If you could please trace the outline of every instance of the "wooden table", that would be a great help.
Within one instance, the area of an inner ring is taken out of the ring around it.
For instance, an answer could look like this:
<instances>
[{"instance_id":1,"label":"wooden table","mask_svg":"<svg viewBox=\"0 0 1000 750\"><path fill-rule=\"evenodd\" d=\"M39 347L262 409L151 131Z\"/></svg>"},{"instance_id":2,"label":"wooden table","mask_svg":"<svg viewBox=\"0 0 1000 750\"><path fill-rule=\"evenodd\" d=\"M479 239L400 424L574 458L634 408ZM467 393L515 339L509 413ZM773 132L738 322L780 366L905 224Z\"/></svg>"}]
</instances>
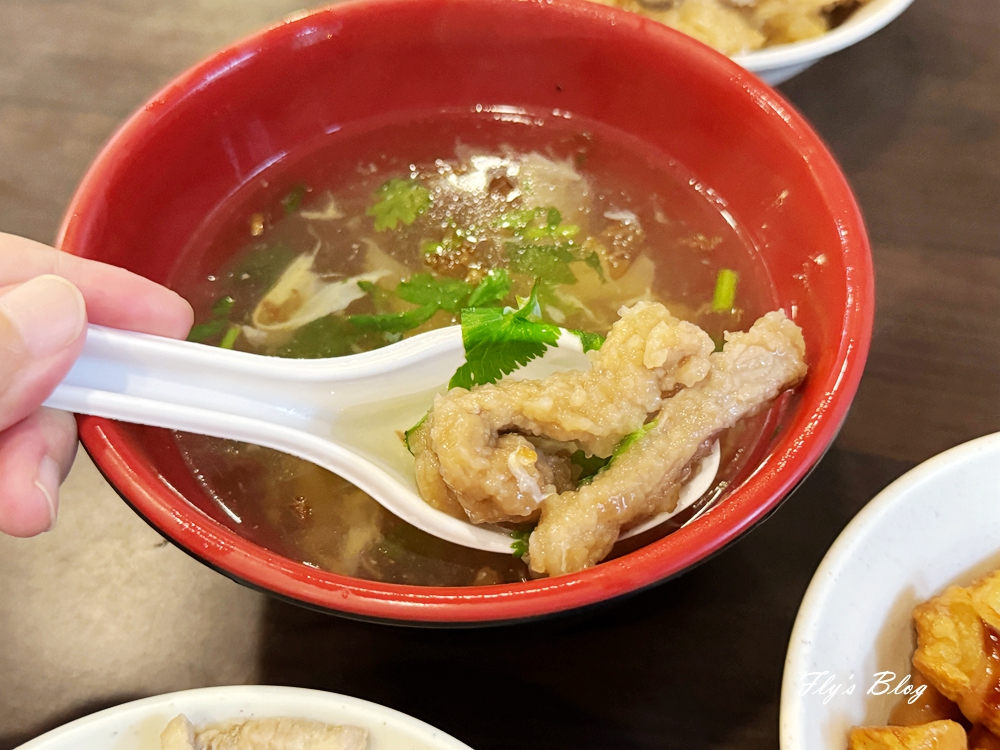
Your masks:
<instances>
[{"instance_id":1,"label":"wooden table","mask_svg":"<svg viewBox=\"0 0 1000 750\"><path fill-rule=\"evenodd\" d=\"M995 0L920 0L886 31L817 65L782 88L831 145L855 187L869 224L877 269L878 307L872 351L861 389L841 436L811 477L772 519L720 556L668 584L595 613L535 625L468 631L430 631L361 624L306 611L245 589L197 563L159 537L121 502L82 452L64 490L61 518L55 531L33 540L0 539L0 750L11 748L70 719L134 698L192 687L238 683L273 683L321 688L376 701L424 719L477 748L769 749L777 746L778 697L787 639L801 597L818 562L841 528L874 494L913 465L962 441L1000 429L1000 9ZM50 242L76 183L114 127L168 79L215 48L295 10L302 0L4 0L0 5L0 229Z\"/></svg>"}]
</instances>

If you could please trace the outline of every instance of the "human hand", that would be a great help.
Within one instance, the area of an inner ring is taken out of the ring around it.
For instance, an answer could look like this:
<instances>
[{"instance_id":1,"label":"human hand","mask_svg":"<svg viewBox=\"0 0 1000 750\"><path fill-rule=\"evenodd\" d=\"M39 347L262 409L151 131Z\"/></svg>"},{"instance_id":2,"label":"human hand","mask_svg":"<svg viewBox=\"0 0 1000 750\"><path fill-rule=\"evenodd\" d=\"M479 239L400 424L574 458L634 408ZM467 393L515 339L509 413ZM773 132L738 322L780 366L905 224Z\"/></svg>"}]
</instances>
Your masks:
<instances>
[{"instance_id":1,"label":"human hand","mask_svg":"<svg viewBox=\"0 0 1000 750\"><path fill-rule=\"evenodd\" d=\"M52 528L56 516L59 487L69 471L76 452L76 420L69 414L40 406L62 380L83 348L87 322L175 338L186 337L194 319L190 305L174 292L126 270L73 256L27 239L0 233L0 531L17 536L31 536Z\"/></svg>"}]
</instances>

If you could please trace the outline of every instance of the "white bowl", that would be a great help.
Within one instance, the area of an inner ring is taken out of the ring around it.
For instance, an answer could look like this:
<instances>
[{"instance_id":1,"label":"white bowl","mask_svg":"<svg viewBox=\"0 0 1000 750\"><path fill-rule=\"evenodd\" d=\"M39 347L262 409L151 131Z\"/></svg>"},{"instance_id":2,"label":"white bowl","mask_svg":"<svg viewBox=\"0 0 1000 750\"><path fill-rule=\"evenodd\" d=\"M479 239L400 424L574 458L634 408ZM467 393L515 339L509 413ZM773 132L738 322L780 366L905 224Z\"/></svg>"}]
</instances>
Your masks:
<instances>
[{"instance_id":1,"label":"white bowl","mask_svg":"<svg viewBox=\"0 0 1000 750\"><path fill-rule=\"evenodd\" d=\"M732 59L748 70L753 72L770 85L777 85L800 73L824 57L857 43L878 31L895 19L910 5L913 0L873 0L851 14L844 23L822 36L800 42L776 46L735 56Z\"/></svg>"},{"instance_id":2,"label":"white bowl","mask_svg":"<svg viewBox=\"0 0 1000 750\"><path fill-rule=\"evenodd\" d=\"M21 746L18 750L159 750L159 736L168 721L182 712L196 725L243 718L284 717L304 718L336 724L349 724L367 728L370 733L368 750L471 750L468 746L423 722L396 711L362 700L314 690L268 686L233 686L190 690L143 699L105 710L63 726Z\"/></svg>"},{"instance_id":3,"label":"white bowl","mask_svg":"<svg viewBox=\"0 0 1000 750\"><path fill-rule=\"evenodd\" d=\"M893 672L892 687L909 673L914 641L911 617L912 608L953 584L966 584L1000 566L1000 433L974 440L928 460L886 488L851 521L827 553L811 581L795 623L786 660L781 696L780 741L781 750L846 750L849 727L857 725L884 725L899 696L869 694L880 672ZM832 674L830 685L842 685L842 691L832 696L816 693ZM828 673L815 680L815 673Z\"/></svg>"}]
</instances>

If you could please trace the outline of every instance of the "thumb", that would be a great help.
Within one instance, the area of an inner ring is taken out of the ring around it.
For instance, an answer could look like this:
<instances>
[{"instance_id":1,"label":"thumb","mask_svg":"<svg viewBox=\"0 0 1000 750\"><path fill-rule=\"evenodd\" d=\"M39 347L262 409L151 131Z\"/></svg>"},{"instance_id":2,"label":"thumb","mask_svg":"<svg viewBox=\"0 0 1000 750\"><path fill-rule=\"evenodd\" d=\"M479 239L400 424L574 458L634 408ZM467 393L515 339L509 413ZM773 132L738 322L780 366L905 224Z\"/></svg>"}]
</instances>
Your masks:
<instances>
[{"instance_id":1,"label":"thumb","mask_svg":"<svg viewBox=\"0 0 1000 750\"><path fill-rule=\"evenodd\" d=\"M0 297L0 432L34 412L64 377L82 349L87 318L84 297L73 284L59 276L43 275L7 290Z\"/></svg>"}]
</instances>

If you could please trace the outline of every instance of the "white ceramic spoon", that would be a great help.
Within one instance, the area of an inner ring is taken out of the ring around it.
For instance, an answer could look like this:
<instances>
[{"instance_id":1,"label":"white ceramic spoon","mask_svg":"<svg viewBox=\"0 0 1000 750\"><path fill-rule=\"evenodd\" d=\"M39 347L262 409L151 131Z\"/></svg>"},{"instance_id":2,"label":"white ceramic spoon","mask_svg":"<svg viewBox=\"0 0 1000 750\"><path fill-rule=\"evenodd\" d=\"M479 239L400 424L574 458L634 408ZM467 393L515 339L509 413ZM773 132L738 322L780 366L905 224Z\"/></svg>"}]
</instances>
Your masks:
<instances>
[{"instance_id":1,"label":"white ceramic spoon","mask_svg":"<svg viewBox=\"0 0 1000 750\"><path fill-rule=\"evenodd\" d=\"M511 552L511 534L501 527L470 524L435 509L421 499L416 488L413 459L399 434L417 423L431 406L435 394L444 392L451 375L465 360L460 326L434 330L374 351L331 359L305 360L263 356L90 325L82 356L46 402L50 408L252 443L291 454L320 465L358 486L398 517L430 534L464 546L502 553ZM560 370L590 368L578 336L564 331L557 345L513 374L516 378L540 378ZM711 486L719 465L718 443L683 490L677 508L631 530L622 538L644 531L689 506Z\"/></svg>"}]
</instances>

